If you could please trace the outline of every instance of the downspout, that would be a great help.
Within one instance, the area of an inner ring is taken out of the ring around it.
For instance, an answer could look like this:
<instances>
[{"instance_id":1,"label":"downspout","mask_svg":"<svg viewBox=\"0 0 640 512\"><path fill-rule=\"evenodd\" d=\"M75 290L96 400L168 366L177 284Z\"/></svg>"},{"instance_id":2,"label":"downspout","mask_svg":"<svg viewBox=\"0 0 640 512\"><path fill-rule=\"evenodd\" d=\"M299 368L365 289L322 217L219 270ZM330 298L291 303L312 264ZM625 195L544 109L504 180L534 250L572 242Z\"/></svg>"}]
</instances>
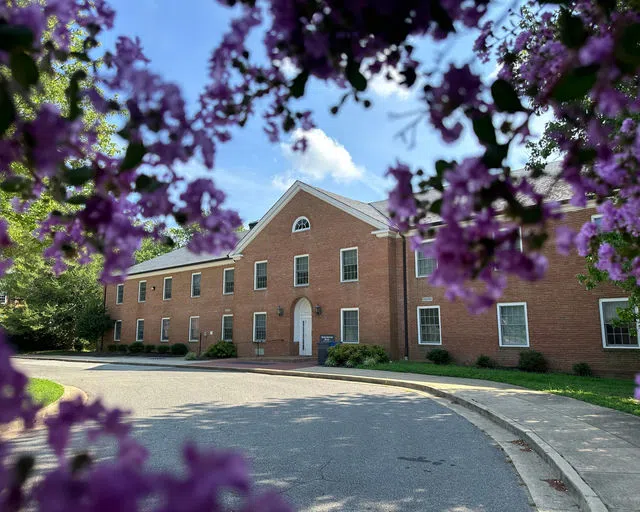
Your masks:
<instances>
[{"instance_id":1,"label":"downspout","mask_svg":"<svg viewBox=\"0 0 640 512\"><path fill-rule=\"evenodd\" d=\"M106 314L106 301L107 289L106 285L104 286L103 287L104 291L103 296L103 314ZM103 350L104 344L104 331L101 336L100 348L100 352L104 351Z\"/></svg>"},{"instance_id":2,"label":"downspout","mask_svg":"<svg viewBox=\"0 0 640 512\"><path fill-rule=\"evenodd\" d=\"M404 325L404 359L409 360L409 348L408 325L408 303L407 280L407 260L406 239L404 235L400 233L402 240L402 252L403 260L402 264L403 280L403 311L404 319L403 317Z\"/></svg>"}]
</instances>

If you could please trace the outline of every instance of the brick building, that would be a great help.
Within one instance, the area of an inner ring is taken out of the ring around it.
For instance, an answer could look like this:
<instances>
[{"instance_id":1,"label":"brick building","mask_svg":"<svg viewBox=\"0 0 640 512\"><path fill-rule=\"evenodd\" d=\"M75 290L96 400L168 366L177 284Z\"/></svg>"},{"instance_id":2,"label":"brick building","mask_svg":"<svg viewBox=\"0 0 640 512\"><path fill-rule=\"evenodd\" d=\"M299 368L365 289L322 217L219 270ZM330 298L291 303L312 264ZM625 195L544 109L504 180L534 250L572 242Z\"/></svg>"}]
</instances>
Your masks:
<instances>
[{"instance_id":1,"label":"brick building","mask_svg":"<svg viewBox=\"0 0 640 512\"><path fill-rule=\"evenodd\" d=\"M604 286L588 292L575 277L585 269L584 259L576 255L564 258L555 252L553 239L546 246L549 268L546 279L533 283L511 279L506 294L492 310L480 315L470 315L463 304L445 301L443 290L429 285L428 277L438 263L409 250L409 244L390 225L385 202L363 203L297 181L249 231L245 232L233 251L223 258L192 254L182 248L132 267L124 284L107 287L105 300L115 328L104 336L104 344L141 341L147 344L186 342L197 352L222 339L235 342L240 356L315 355L320 335L332 335L345 342L383 345L393 359L408 358L422 361L430 348L446 348L457 362L471 364L483 353L506 366L516 365L520 351L528 348L542 352L554 370L570 371L573 363L586 361L598 374L628 375L640 369L640 354L636 329L612 326L616 308L626 302L616 287ZM567 187L542 178L536 185L551 199L566 202L570 193ZM567 203L565 223L577 228L596 212L592 209L571 208ZM432 217L426 220L437 223L439 219Z\"/></svg>"}]
</instances>

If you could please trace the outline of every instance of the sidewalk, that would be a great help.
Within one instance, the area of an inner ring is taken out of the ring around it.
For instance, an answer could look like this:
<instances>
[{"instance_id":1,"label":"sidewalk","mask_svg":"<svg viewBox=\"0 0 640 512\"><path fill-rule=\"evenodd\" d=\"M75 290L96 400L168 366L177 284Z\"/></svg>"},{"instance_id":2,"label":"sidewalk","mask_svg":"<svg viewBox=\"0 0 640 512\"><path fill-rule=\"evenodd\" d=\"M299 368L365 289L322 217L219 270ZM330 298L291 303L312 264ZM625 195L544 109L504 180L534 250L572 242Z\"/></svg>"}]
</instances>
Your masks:
<instances>
[{"instance_id":1,"label":"sidewalk","mask_svg":"<svg viewBox=\"0 0 640 512\"><path fill-rule=\"evenodd\" d=\"M213 365L208 362L139 357L28 356L24 359L47 359L150 366L167 366L220 371L242 371L265 374L346 380L398 386L425 391L448 398L490 418L523 440L557 470L558 476L580 500L582 509L590 511L640 512L640 418L631 415L568 398L506 384L477 380L369 370L320 367L316 366L296 369L280 369L246 361L237 364Z\"/></svg>"}]
</instances>

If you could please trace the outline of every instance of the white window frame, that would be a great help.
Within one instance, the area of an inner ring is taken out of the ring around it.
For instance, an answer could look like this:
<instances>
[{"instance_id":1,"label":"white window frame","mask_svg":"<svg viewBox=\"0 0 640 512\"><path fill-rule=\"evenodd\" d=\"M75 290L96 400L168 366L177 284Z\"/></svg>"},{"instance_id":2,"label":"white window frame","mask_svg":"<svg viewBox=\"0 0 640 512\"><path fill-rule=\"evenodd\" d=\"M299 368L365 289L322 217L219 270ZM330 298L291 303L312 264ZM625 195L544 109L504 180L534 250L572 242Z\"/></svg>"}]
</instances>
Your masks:
<instances>
[{"instance_id":1,"label":"white window frame","mask_svg":"<svg viewBox=\"0 0 640 512\"><path fill-rule=\"evenodd\" d=\"M121 340L122 330L122 320L115 320L114 325L113 341L118 342L122 341ZM117 324L120 324L120 337L116 338L117 328L116 329Z\"/></svg>"},{"instance_id":2,"label":"white window frame","mask_svg":"<svg viewBox=\"0 0 640 512\"><path fill-rule=\"evenodd\" d=\"M142 342L144 339L144 319L136 319L136 333L135 338L136 336L136 342ZM139 329L139 324L142 320L143 324L143 333L142 338L139 339L138 337Z\"/></svg>"},{"instance_id":3,"label":"white window frame","mask_svg":"<svg viewBox=\"0 0 640 512\"><path fill-rule=\"evenodd\" d=\"M347 248L340 248L340 282L343 283L354 282L358 282L360 277L359 262L359 252L358 247L351 247ZM356 253L356 257L357 273L358 277L356 279L352 279L344 280L343 277L344 276L343 269L343 252L350 251L355 249Z\"/></svg>"},{"instance_id":4,"label":"white window frame","mask_svg":"<svg viewBox=\"0 0 640 512\"><path fill-rule=\"evenodd\" d=\"M167 338L165 339L163 339L163 330L164 320L169 320L169 330L170 328L170 317L164 317L162 318L161 319L160 339L160 340L161 343L165 343L169 342L169 334L167 331Z\"/></svg>"},{"instance_id":5,"label":"white window frame","mask_svg":"<svg viewBox=\"0 0 640 512\"><path fill-rule=\"evenodd\" d=\"M170 279L172 280L172 276L168 276L163 278L163 300L171 300L172 298L173 297L167 298L165 297L166 287L166 282L169 278ZM173 285L171 288L171 291L173 291Z\"/></svg>"},{"instance_id":6,"label":"white window frame","mask_svg":"<svg viewBox=\"0 0 640 512\"><path fill-rule=\"evenodd\" d=\"M592 214L590 218L591 222L592 222L596 225L598 233L599 232L601 232L601 227L595 222L599 219L601 219L603 218L603 214Z\"/></svg>"},{"instance_id":7,"label":"white window frame","mask_svg":"<svg viewBox=\"0 0 640 512\"><path fill-rule=\"evenodd\" d=\"M359 312L359 308L340 308L340 342L348 344L359 344L360 338L360 328L359 323L360 317ZM346 311L358 311L358 341L355 342L351 341L344 341L344 317L342 313Z\"/></svg>"},{"instance_id":8,"label":"white window frame","mask_svg":"<svg viewBox=\"0 0 640 512\"><path fill-rule=\"evenodd\" d=\"M223 295L230 295L234 294L235 288L235 272L234 273L234 291L232 292L226 292L226 286L227 280L226 276L228 271L235 271L235 269L235 267L229 267L231 268L227 268L223 269L223 289L222 291Z\"/></svg>"},{"instance_id":9,"label":"white window frame","mask_svg":"<svg viewBox=\"0 0 640 512\"><path fill-rule=\"evenodd\" d=\"M434 306L417 306L417 324L418 340L418 344L421 345L442 346L442 329L440 309L439 304ZM439 334L440 342L422 342L421 331L420 311L424 309L437 309L438 315L439 330Z\"/></svg>"},{"instance_id":10,"label":"white window frame","mask_svg":"<svg viewBox=\"0 0 640 512\"><path fill-rule=\"evenodd\" d=\"M192 332L191 325L192 319L198 318L198 329L200 332L200 327L199 322L200 316L190 316L189 320L188 331L188 342L191 343L197 342L199 341L199 337L195 339L191 339L191 330Z\"/></svg>"},{"instance_id":11,"label":"white window frame","mask_svg":"<svg viewBox=\"0 0 640 512\"><path fill-rule=\"evenodd\" d=\"M254 291L266 290L268 286L268 260L260 260L262 261L258 261L254 262ZM257 288L257 268L258 264L262 264L263 263L267 264L267 287L261 288Z\"/></svg>"},{"instance_id":12,"label":"white window frame","mask_svg":"<svg viewBox=\"0 0 640 512\"><path fill-rule=\"evenodd\" d=\"M267 334L266 336L267 328L267 313L265 312L254 312L253 315L253 342L266 342L266 340ZM256 340L256 317L257 315L261 315L264 314L265 316L265 340Z\"/></svg>"},{"instance_id":13,"label":"white window frame","mask_svg":"<svg viewBox=\"0 0 640 512\"><path fill-rule=\"evenodd\" d=\"M604 321L603 310L603 303L610 302L615 302L624 301L629 302L628 296L623 298L603 298L599 299L599 309L601 330L602 342L603 348L608 349L613 349L636 350L640 349L640 320L636 322L636 332L637 330L636 338L638 341L638 345L608 345L606 342L606 333Z\"/></svg>"},{"instance_id":14,"label":"white window frame","mask_svg":"<svg viewBox=\"0 0 640 512\"><path fill-rule=\"evenodd\" d=\"M221 335L220 339L223 341L228 342L232 342L233 340L233 333L232 335L232 339L227 341L224 337L224 321L226 317L230 317L233 319L234 314L224 314L223 316L222 314L221 329ZM232 332L233 330L233 323L232 325Z\"/></svg>"},{"instance_id":15,"label":"white window frame","mask_svg":"<svg viewBox=\"0 0 640 512\"><path fill-rule=\"evenodd\" d=\"M147 289L146 285L147 281L146 280L142 280L138 282L138 303L145 303L146 301ZM141 290L141 284L144 283L145 283L145 300L140 300Z\"/></svg>"},{"instance_id":16,"label":"white window frame","mask_svg":"<svg viewBox=\"0 0 640 512\"><path fill-rule=\"evenodd\" d=\"M191 298L197 298L201 297L202 287L202 273L200 272L196 272L191 274L191 285L190 283L191 288L190 293L191 291ZM195 295L193 294L194 290L194 276L197 276L195 275L200 275L200 286L199 295Z\"/></svg>"},{"instance_id":17,"label":"white window frame","mask_svg":"<svg viewBox=\"0 0 640 512\"><path fill-rule=\"evenodd\" d=\"M298 255L294 256L293 271L294 287L305 287L309 286L310 282L310 261L309 254ZM303 284L297 284L297 269L296 267L297 259L305 257L308 259L308 267L307 271L308 277L308 282Z\"/></svg>"},{"instance_id":18,"label":"white window frame","mask_svg":"<svg viewBox=\"0 0 640 512\"><path fill-rule=\"evenodd\" d=\"M301 216L297 218L296 218L292 225L292 232L300 232L310 230L310 223L309 219L305 216ZM295 228L296 224L301 220L306 220L309 225L309 227L301 229L296 230Z\"/></svg>"},{"instance_id":19,"label":"white window frame","mask_svg":"<svg viewBox=\"0 0 640 512\"><path fill-rule=\"evenodd\" d=\"M120 305L123 304L124 298L124 284L117 284L116 286L115 303L116 305ZM118 301L119 294L118 290L121 289L122 289L122 301Z\"/></svg>"},{"instance_id":20,"label":"white window frame","mask_svg":"<svg viewBox=\"0 0 640 512\"><path fill-rule=\"evenodd\" d=\"M530 340L528 322L528 313L527 302L508 302L506 303L497 303L497 316L499 339L499 346L506 348L530 348ZM526 337L526 345L504 345L502 341L501 319L500 310L500 306L524 306L525 317Z\"/></svg>"},{"instance_id":21,"label":"white window frame","mask_svg":"<svg viewBox=\"0 0 640 512\"><path fill-rule=\"evenodd\" d=\"M430 275L423 275L419 274L418 256L419 250L415 250L414 252L414 256L415 274L416 278L426 278L430 277L431 273ZM421 245L428 244L432 244L434 241L434 239L427 239L429 240L424 240ZM432 258L436 260L436 270L438 266L437 258Z\"/></svg>"}]
</instances>

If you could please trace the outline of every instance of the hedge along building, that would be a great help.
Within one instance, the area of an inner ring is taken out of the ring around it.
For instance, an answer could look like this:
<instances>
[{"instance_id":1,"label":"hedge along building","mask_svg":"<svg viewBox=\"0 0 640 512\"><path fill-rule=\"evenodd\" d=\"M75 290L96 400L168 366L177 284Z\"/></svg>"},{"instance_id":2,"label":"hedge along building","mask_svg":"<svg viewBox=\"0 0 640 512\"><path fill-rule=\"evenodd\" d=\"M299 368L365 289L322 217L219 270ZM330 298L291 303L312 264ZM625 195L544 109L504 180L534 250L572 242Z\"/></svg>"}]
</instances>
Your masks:
<instances>
[{"instance_id":1,"label":"hedge along building","mask_svg":"<svg viewBox=\"0 0 640 512\"><path fill-rule=\"evenodd\" d=\"M141 341L146 344L187 343L193 351L203 351L218 340L234 341L240 357L256 356L315 355L320 335L332 335L343 342L382 345L394 359L423 360L430 349L446 348L457 362L472 364L481 353L508 367L516 364L521 350L538 350L546 356L552 369L569 371L575 362L587 362L598 374L631 374L640 368L640 356L636 326L622 327L615 326L616 309L627 302L616 287L607 285L588 292L575 277L586 269L584 257L556 255L553 239L545 245L550 267L544 280L532 283L511 278L505 295L489 313L470 315L463 304L446 301L443 290L430 285L427 279L438 263L408 249L408 242L392 226L385 201L366 203L346 198L297 181L248 232L243 232L234 250L223 257L195 255L182 248L132 267L124 284L107 286L105 297L108 311L115 323L113 330L105 335L105 344ZM537 179L535 186L551 200L567 202L571 194L569 187L550 178ZM576 229L595 214L594 208L579 209L566 205L564 223ZM433 215L426 220L435 224L440 220Z\"/></svg>"}]
</instances>

